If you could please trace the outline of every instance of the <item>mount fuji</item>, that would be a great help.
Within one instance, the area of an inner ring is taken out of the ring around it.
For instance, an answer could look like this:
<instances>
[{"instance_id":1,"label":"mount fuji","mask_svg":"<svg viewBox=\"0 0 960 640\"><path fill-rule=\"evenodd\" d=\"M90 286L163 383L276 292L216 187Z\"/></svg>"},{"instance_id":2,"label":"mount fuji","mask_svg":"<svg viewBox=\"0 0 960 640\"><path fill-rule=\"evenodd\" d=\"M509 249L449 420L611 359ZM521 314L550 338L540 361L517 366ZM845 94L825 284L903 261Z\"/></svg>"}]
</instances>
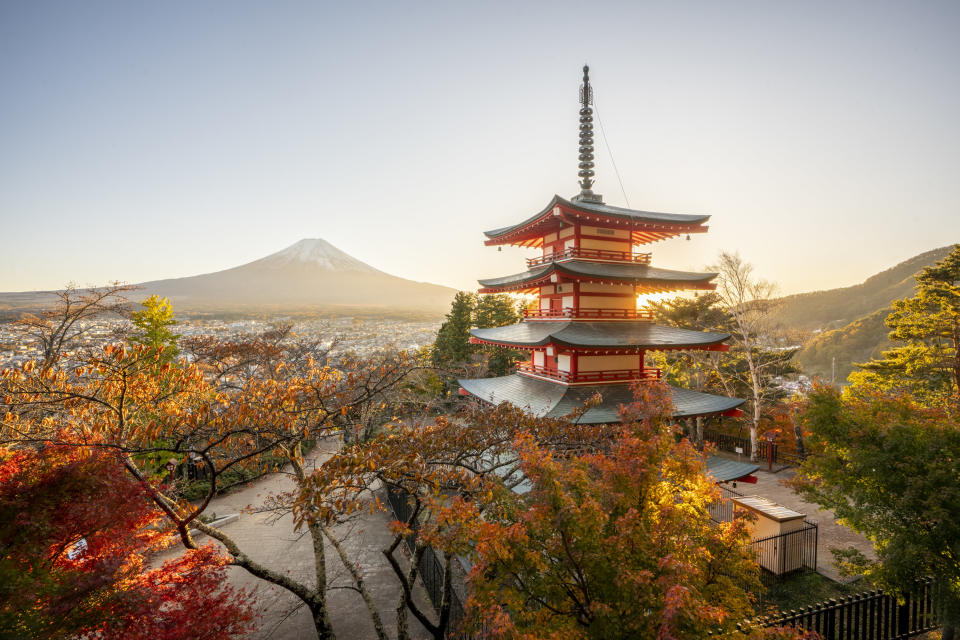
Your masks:
<instances>
[{"instance_id":1,"label":"mount fuji","mask_svg":"<svg viewBox=\"0 0 960 640\"><path fill-rule=\"evenodd\" d=\"M136 296L155 294L169 298L175 309L192 310L267 307L275 308L345 306L375 307L433 312L446 310L457 290L448 287L408 280L385 273L347 254L323 239L302 239L282 250L250 263L217 272L194 276L141 283Z\"/></svg>"}]
</instances>

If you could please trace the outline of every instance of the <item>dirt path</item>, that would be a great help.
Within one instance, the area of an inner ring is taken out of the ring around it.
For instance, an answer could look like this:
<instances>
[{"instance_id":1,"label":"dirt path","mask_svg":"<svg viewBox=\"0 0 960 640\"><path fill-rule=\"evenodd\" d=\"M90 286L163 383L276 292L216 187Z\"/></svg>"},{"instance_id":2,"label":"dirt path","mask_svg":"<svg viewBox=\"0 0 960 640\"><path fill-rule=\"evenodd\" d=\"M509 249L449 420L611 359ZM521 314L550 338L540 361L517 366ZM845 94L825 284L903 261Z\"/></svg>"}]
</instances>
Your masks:
<instances>
[{"instance_id":1,"label":"dirt path","mask_svg":"<svg viewBox=\"0 0 960 640\"><path fill-rule=\"evenodd\" d=\"M247 506L259 504L268 494L291 489L294 483L288 474L274 474L255 481L226 495L215 498L206 512L218 514L241 513L238 521L224 525L223 530L235 540L239 547L257 561L272 569L285 571L299 581L314 585L314 562L310 537L294 531L291 515L277 519L269 514L242 513ZM352 558L359 563L389 636L395 637L395 609L400 590L393 573L381 552L389 543L390 535L387 526L391 518L380 512L371 515L368 511L351 530L342 530L346 538L344 544ZM253 638L279 640L312 640L317 637L309 611L290 593L254 577L241 568L229 567L229 581L233 586L254 588L261 618ZM348 588L349 578L336 553L328 543L327 549L329 608L334 630L339 640L362 640L376 637L367 609L358 593ZM413 639L430 637L411 614L408 618ZM308 470L313 465L320 452L307 460ZM181 552L174 548L158 561ZM426 594L419 588L418 595L422 603L426 602ZM208 538L201 536L197 542L207 542Z\"/></svg>"}]
</instances>

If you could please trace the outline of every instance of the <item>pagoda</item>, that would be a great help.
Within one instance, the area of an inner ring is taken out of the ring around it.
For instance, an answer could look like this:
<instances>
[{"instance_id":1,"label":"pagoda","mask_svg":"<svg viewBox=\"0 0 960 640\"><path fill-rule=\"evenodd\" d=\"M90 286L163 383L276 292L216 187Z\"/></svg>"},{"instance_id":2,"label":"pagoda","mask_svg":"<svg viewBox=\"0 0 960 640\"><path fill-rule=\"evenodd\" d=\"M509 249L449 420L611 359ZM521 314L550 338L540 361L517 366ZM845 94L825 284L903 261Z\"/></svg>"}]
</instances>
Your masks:
<instances>
[{"instance_id":1,"label":"pagoda","mask_svg":"<svg viewBox=\"0 0 960 640\"><path fill-rule=\"evenodd\" d=\"M517 224L485 232L485 245L513 245L540 249L540 255L527 260L527 270L513 275L480 280L480 293L520 293L537 295L537 305L526 310L523 322L509 326L471 330L471 342L513 348L529 353L529 360L519 363L516 374L494 378L458 380L462 393L496 405L505 401L539 416L558 417L571 413L599 392L602 402L590 406L580 418L580 423L609 423L619 421L619 406L633 402L632 383L661 379L661 370L647 366L647 351L684 350L726 351L729 334L687 330L654 324L651 312L637 309L637 295L690 290L713 291L716 274L669 270L651 266L651 253L635 252L636 246L707 231L708 215L685 215L628 209L605 204L601 195L594 193L593 96L586 65L580 90L579 194L569 199L555 195L541 211ZM742 400L670 386L676 419L739 414Z\"/></svg>"}]
</instances>

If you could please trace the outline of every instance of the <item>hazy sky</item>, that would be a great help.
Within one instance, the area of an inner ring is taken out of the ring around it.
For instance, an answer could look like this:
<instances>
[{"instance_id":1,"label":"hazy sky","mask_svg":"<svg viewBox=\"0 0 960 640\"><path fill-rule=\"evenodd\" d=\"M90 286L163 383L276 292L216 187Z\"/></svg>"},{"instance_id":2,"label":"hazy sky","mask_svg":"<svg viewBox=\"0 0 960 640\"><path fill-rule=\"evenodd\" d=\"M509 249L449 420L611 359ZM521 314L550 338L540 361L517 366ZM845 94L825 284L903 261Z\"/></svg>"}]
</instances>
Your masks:
<instances>
[{"instance_id":1,"label":"hazy sky","mask_svg":"<svg viewBox=\"0 0 960 640\"><path fill-rule=\"evenodd\" d=\"M321 237L369 264L395 275L473 289L477 278L519 272L526 250L485 248L481 231L516 222L540 210L554 194L576 194L577 93L583 62L591 65L598 109L631 206L654 211L712 214L710 234L652 245L655 265L700 269L721 250L736 250L785 293L847 285L923 251L960 239L960 2L585 2L571 3L497 2L59 2L0 0L0 290L22 290L192 275L240 265L308 237ZM598 130L598 190L610 204L626 204Z\"/></svg>"}]
</instances>

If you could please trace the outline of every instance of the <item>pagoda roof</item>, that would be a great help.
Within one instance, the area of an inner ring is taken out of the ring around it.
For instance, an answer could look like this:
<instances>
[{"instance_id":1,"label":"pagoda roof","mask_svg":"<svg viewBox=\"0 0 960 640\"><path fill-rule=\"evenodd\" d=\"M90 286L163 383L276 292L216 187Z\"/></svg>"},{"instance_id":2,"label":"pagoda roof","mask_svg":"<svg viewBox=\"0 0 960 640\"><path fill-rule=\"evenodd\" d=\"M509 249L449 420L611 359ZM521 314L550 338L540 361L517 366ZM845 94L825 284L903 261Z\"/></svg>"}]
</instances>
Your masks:
<instances>
[{"instance_id":1,"label":"pagoda roof","mask_svg":"<svg viewBox=\"0 0 960 640\"><path fill-rule=\"evenodd\" d=\"M524 322L508 326L470 330L470 334L481 341L523 348L551 344L578 347L601 347L653 349L702 348L720 344L731 336L727 333L716 333L690 330L660 325L645 321L592 322L591 321L546 321Z\"/></svg>"},{"instance_id":2,"label":"pagoda roof","mask_svg":"<svg viewBox=\"0 0 960 640\"><path fill-rule=\"evenodd\" d=\"M495 404L507 402L539 417L562 417L581 407L598 392L602 395L602 401L586 410L579 422L585 424L596 424L620 422L619 407L634 402L634 394L629 384L569 386L516 374L493 378L457 380L463 389L482 400ZM682 418L731 412L744 403L744 400L694 391L668 385L675 409L673 417Z\"/></svg>"},{"instance_id":3,"label":"pagoda roof","mask_svg":"<svg viewBox=\"0 0 960 640\"><path fill-rule=\"evenodd\" d=\"M530 288L549 283L550 276L555 273L566 275L578 280L611 281L629 282L646 285L649 292L670 291L687 288L712 289L716 287L708 282L716 277L718 273L687 272L658 268L638 263L594 262L573 259L560 262L552 262L521 273L495 278L477 280L483 288L482 293Z\"/></svg>"},{"instance_id":4,"label":"pagoda roof","mask_svg":"<svg viewBox=\"0 0 960 640\"><path fill-rule=\"evenodd\" d=\"M744 462L740 462L712 455L707 457L706 462L706 470L707 474L713 477L716 483L723 483L737 480L750 475L759 469L760 465Z\"/></svg>"},{"instance_id":5,"label":"pagoda roof","mask_svg":"<svg viewBox=\"0 0 960 640\"><path fill-rule=\"evenodd\" d=\"M644 243L657 241L684 233L706 232L706 227L702 226L711 216L652 212L618 207L602 203L566 199L556 194L544 209L520 223L484 232L488 245L516 243L539 247L540 241L524 242L558 230L565 222L567 226L579 217L582 222L609 222L627 225L633 231L633 243Z\"/></svg>"}]
</instances>

